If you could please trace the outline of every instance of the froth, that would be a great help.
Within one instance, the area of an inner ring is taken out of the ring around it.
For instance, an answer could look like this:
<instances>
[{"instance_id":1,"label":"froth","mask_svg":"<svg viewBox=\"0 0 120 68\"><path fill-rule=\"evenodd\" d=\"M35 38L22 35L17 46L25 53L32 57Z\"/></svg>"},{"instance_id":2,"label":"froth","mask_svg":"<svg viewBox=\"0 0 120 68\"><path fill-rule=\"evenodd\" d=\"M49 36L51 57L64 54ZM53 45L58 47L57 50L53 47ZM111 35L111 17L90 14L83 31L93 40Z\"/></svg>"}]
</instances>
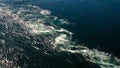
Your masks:
<instances>
[{"instance_id":1,"label":"froth","mask_svg":"<svg viewBox=\"0 0 120 68\"><path fill-rule=\"evenodd\" d=\"M51 12L48 10L41 10L40 13L44 15L49 15Z\"/></svg>"}]
</instances>

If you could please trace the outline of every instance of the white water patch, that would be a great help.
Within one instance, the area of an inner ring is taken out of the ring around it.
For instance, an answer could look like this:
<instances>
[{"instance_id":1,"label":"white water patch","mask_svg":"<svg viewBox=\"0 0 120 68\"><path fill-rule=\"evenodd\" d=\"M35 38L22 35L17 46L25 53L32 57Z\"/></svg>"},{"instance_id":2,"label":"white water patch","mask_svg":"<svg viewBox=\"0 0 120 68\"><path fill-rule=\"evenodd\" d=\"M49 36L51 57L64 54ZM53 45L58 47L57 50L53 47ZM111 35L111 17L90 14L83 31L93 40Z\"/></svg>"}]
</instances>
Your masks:
<instances>
[{"instance_id":1,"label":"white water patch","mask_svg":"<svg viewBox=\"0 0 120 68\"><path fill-rule=\"evenodd\" d=\"M4 7L0 8L0 13L4 13L12 17L17 21L19 22L17 23L23 24L25 29L31 34L34 35L39 35L43 36L46 35L50 35L50 39L47 40L51 40L51 45L55 45L53 46L58 47L62 50L60 51L66 51L72 53L78 53L82 55L86 58L86 60L90 61L90 62L98 64L101 68L120 68L120 61L119 59L115 57L111 57L111 55L107 53L99 51L95 49L90 49L86 47L82 46L75 46L75 44L71 40L72 36L71 38L72 33L67 30L64 29L59 27L60 26L56 27L57 25L56 26L52 26L51 23L53 24L55 23L51 22L56 20L59 18L56 18L56 17L51 20L53 21L51 21L50 17L52 16L47 16L48 14L50 15L50 12L48 11L46 11L34 6L35 7L31 6L6 6L8 7ZM61 23L62 24L66 22L66 21L62 20L64 19L59 19ZM37 50L40 48L33 46L31 46ZM49 22L49 24L46 24L46 22ZM72 48L76 48L77 49L72 49ZM2 43L4 43L3 40Z\"/></svg>"},{"instance_id":2,"label":"white water patch","mask_svg":"<svg viewBox=\"0 0 120 68\"><path fill-rule=\"evenodd\" d=\"M65 32L70 34L71 36L73 33L67 30L61 28L60 30L54 30L60 32Z\"/></svg>"},{"instance_id":3,"label":"white water patch","mask_svg":"<svg viewBox=\"0 0 120 68\"><path fill-rule=\"evenodd\" d=\"M1 3L0 2L0 6L5 6L7 4Z\"/></svg>"},{"instance_id":4,"label":"white water patch","mask_svg":"<svg viewBox=\"0 0 120 68\"><path fill-rule=\"evenodd\" d=\"M61 35L55 38L55 43L56 45L61 44L63 45L67 43L68 42L70 41L68 40L66 35L65 34L61 34Z\"/></svg>"},{"instance_id":5,"label":"white water patch","mask_svg":"<svg viewBox=\"0 0 120 68\"><path fill-rule=\"evenodd\" d=\"M47 27L42 24L36 23L31 24L30 22L30 24L26 24L27 26L28 29L29 27L30 32L36 34L45 34L50 33L48 34L52 33L52 31L49 26Z\"/></svg>"},{"instance_id":6,"label":"white water patch","mask_svg":"<svg viewBox=\"0 0 120 68\"><path fill-rule=\"evenodd\" d=\"M64 48L61 50L66 51L73 53L78 53L83 55L86 59L87 60L93 63L97 63L96 64L100 65L101 68L120 68L120 60L118 59L115 58L117 57L112 58L110 54L99 51L95 49L91 50L87 48L86 50L86 48L79 50L77 50L65 49Z\"/></svg>"},{"instance_id":7,"label":"white water patch","mask_svg":"<svg viewBox=\"0 0 120 68\"><path fill-rule=\"evenodd\" d=\"M40 13L44 15L50 15L52 13L48 10L41 10Z\"/></svg>"}]
</instances>

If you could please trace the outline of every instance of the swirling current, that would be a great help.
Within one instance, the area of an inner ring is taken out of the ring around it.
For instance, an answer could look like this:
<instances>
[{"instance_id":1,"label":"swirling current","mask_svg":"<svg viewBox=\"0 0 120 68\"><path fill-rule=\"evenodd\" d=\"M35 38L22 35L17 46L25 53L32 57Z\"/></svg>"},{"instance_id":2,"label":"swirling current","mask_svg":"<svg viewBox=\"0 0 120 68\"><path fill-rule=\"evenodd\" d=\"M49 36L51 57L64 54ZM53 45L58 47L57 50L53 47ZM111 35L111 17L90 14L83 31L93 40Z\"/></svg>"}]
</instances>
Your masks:
<instances>
[{"instance_id":1,"label":"swirling current","mask_svg":"<svg viewBox=\"0 0 120 68\"><path fill-rule=\"evenodd\" d=\"M65 19L59 19L58 17L54 16L52 16L50 11L48 10L41 9L40 7L29 5L10 5L0 4L0 67L3 68L69 68L95 68L120 68L120 60L116 57L111 55L111 54L100 51L96 49L90 49L84 46L82 46L78 44L74 41L72 41L72 35L73 33L61 27L61 25L69 24L69 22L64 20Z\"/></svg>"}]
</instances>

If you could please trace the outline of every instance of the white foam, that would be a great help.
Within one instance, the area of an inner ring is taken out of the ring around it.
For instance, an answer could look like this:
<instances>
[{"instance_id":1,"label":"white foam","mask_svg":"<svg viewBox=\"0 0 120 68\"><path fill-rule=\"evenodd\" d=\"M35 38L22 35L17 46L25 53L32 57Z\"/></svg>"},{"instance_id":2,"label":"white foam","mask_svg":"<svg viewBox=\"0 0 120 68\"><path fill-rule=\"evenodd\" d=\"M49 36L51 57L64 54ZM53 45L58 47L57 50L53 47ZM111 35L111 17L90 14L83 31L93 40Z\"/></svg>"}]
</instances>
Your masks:
<instances>
[{"instance_id":1,"label":"white foam","mask_svg":"<svg viewBox=\"0 0 120 68\"><path fill-rule=\"evenodd\" d=\"M39 12L43 15L49 15L51 12L48 10L42 10Z\"/></svg>"},{"instance_id":2,"label":"white foam","mask_svg":"<svg viewBox=\"0 0 120 68\"><path fill-rule=\"evenodd\" d=\"M69 41L67 38L68 37L64 34L61 34L61 35L55 38L55 44L64 44Z\"/></svg>"},{"instance_id":3,"label":"white foam","mask_svg":"<svg viewBox=\"0 0 120 68\"><path fill-rule=\"evenodd\" d=\"M111 55L108 54L108 53L101 52L97 50L94 50L94 49L93 50L90 50L90 49L83 49L83 50L69 50L69 49L62 49L63 51L67 51L72 53L79 53L82 54L84 57L86 57L87 60L93 63L99 64L101 68L106 68L107 67L107 68L119 68L120 67L120 65L115 64L115 63L119 63L120 64L120 60L118 58L117 61L114 61L112 60L113 59L111 56ZM89 58L87 58L88 56ZM114 62L115 62L115 63Z\"/></svg>"},{"instance_id":4,"label":"white foam","mask_svg":"<svg viewBox=\"0 0 120 68\"><path fill-rule=\"evenodd\" d=\"M39 48L35 46L32 45L32 47L36 49L37 50L39 50Z\"/></svg>"},{"instance_id":5,"label":"white foam","mask_svg":"<svg viewBox=\"0 0 120 68\"><path fill-rule=\"evenodd\" d=\"M62 25L63 24L69 24L69 22L64 20L65 19L60 19Z\"/></svg>"},{"instance_id":6,"label":"white foam","mask_svg":"<svg viewBox=\"0 0 120 68\"><path fill-rule=\"evenodd\" d=\"M58 18L59 17L54 17L53 21L54 20L57 20Z\"/></svg>"},{"instance_id":7,"label":"white foam","mask_svg":"<svg viewBox=\"0 0 120 68\"><path fill-rule=\"evenodd\" d=\"M54 30L60 32L65 32L71 35L72 35L72 32L70 32L66 30L61 28L60 30Z\"/></svg>"},{"instance_id":8,"label":"white foam","mask_svg":"<svg viewBox=\"0 0 120 68\"><path fill-rule=\"evenodd\" d=\"M3 38L1 41L0 39L0 43L3 45L5 45L5 40Z\"/></svg>"},{"instance_id":9,"label":"white foam","mask_svg":"<svg viewBox=\"0 0 120 68\"><path fill-rule=\"evenodd\" d=\"M1 3L0 4L0 5L5 6L7 4Z\"/></svg>"}]
</instances>

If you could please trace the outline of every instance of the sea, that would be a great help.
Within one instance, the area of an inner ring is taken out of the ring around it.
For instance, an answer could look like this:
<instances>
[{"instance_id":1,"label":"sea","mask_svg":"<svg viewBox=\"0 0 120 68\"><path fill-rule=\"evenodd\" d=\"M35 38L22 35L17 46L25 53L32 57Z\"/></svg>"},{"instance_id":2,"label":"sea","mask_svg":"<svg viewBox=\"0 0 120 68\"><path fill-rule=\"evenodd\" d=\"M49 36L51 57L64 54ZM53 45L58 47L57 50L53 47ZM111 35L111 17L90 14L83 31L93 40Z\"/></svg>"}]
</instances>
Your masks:
<instances>
[{"instance_id":1,"label":"sea","mask_svg":"<svg viewBox=\"0 0 120 68\"><path fill-rule=\"evenodd\" d=\"M0 66L2 68L55 68L120 68L120 1L118 0L0 0L0 54L0 61L1 59Z\"/></svg>"}]
</instances>

